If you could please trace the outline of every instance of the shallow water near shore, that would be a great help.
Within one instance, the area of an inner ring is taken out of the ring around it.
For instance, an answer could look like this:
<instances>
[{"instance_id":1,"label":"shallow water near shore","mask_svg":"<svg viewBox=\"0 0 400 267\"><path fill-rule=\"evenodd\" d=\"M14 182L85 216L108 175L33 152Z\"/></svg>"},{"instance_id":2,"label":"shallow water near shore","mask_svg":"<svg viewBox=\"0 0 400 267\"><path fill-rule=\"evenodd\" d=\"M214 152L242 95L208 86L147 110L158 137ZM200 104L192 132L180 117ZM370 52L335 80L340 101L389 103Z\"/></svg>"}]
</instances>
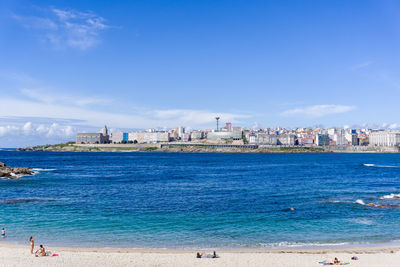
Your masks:
<instances>
[{"instance_id":1,"label":"shallow water near shore","mask_svg":"<svg viewBox=\"0 0 400 267\"><path fill-rule=\"evenodd\" d=\"M62 246L172 248L266 248L339 246L357 244L380 244L400 241L400 198L400 154L264 154L126 153L96 153L4 151L0 152L0 161L10 166L35 168L36 175L23 177L18 180L0 180L0 226L7 229L7 240L20 243L28 242L29 236L33 235L39 243Z\"/></svg>"}]
</instances>

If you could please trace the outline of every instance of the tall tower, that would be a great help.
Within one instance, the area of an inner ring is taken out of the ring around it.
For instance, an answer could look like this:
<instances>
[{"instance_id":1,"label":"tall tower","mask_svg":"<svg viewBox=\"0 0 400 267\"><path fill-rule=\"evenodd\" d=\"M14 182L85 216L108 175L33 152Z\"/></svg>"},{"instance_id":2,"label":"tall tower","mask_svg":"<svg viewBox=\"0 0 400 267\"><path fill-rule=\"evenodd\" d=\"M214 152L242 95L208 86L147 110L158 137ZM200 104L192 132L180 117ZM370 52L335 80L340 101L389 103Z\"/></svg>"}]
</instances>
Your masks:
<instances>
[{"instance_id":1,"label":"tall tower","mask_svg":"<svg viewBox=\"0 0 400 267\"><path fill-rule=\"evenodd\" d=\"M103 136L107 136L108 134L108 130L106 125L105 124L103 131Z\"/></svg>"},{"instance_id":2,"label":"tall tower","mask_svg":"<svg viewBox=\"0 0 400 267\"><path fill-rule=\"evenodd\" d=\"M219 130L219 121L220 117L215 117L217 125L217 133Z\"/></svg>"}]
</instances>

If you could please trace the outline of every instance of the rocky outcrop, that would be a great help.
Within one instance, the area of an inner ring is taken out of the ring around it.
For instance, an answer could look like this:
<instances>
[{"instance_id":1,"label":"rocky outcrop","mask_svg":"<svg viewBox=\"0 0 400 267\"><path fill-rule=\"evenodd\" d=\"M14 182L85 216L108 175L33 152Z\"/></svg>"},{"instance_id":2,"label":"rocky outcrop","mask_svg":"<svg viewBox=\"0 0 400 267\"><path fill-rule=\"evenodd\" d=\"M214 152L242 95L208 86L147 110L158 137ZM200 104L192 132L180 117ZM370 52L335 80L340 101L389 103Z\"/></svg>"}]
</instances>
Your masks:
<instances>
[{"instance_id":1,"label":"rocky outcrop","mask_svg":"<svg viewBox=\"0 0 400 267\"><path fill-rule=\"evenodd\" d=\"M0 177L2 178L17 179L18 177L18 175L29 175L33 174L33 171L31 169L27 168L13 168L5 165L4 163L0 162Z\"/></svg>"}]
</instances>

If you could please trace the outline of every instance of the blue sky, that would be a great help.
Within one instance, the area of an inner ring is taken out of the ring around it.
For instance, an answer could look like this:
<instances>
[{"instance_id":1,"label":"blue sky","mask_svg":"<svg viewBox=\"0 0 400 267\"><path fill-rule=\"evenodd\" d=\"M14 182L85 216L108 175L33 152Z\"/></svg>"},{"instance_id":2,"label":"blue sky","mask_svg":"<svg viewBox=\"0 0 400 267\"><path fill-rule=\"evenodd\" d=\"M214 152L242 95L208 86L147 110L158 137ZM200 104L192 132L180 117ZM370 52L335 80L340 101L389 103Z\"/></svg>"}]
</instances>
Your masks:
<instances>
[{"instance_id":1,"label":"blue sky","mask_svg":"<svg viewBox=\"0 0 400 267\"><path fill-rule=\"evenodd\" d=\"M181 125L193 128L209 128L214 126L214 115L220 115L222 123L229 121L242 126L275 127L369 125L395 128L399 127L400 63L400 3L395 1L175 1L37 1L3 0L0 5L0 146L14 146L55 142L73 139L77 131L97 131L105 124L114 129L168 128Z\"/></svg>"}]
</instances>

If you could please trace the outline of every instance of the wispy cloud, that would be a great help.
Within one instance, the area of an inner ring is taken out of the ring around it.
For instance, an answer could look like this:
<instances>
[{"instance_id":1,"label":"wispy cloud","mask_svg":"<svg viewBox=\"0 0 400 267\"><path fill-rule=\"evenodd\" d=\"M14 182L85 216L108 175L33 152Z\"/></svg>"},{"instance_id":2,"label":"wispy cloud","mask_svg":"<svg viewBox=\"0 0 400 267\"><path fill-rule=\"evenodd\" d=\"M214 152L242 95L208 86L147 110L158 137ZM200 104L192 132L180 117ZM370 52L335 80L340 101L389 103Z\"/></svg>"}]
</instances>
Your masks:
<instances>
[{"instance_id":1,"label":"wispy cloud","mask_svg":"<svg viewBox=\"0 0 400 267\"><path fill-rule=\"evenodd\" d=\"M102 31L110 27L103 17L99 16L92 12L82 12L71 9L62 9L53 8L45 10L40 16L31 16L13 15L12 17L23 25L25 28L36 31L42 41L49 43L55 48L59 49L69 47L84 50L94 46L100 42L100 38L99 36Z\"/></svg>"},{"instance_id":2,"label":"wispy cloud","mask_svg":"<svg viewBox=\"0 0 400 267\"><path fill-rule=\"evenodd\" d=\"M214 112L207 110L199 110L177 109L170 109L166 110L162 110L148 111L148 114L152 113L154 118L156 119L170 121L176 121L183 125L204 125L214 123L216 117L218 116L224 119L224 121L228 121L234 123L240 121L240 119L248 118L251 116L243 114L225 113L224 112L220 113Z\"/></svg>"},{"instance_id":3,"label":"wispy cloud","mask_svg":"<svg viewBox=\"0 0 400 267\"><path fill-rule=\"evenodd\" d=\"M373 64L373 62L371 61L368 61L364 62L351 66L350 69L352 71L356 71L367 67Z\"/></svg>"},{"instance_id":4,"label":"wispy cloud","mask_svg":"<svg viewBox=\"0 0 400 267\"><path fill-rule=\"evenodd\" d=\"M354 110L357 107L353 106L340 105L336 105L330 104L332 105L316 105L299 108L298 108L287 110L281 113L281 115L286 116L302 116L314 118L323 117L328 115L344 113Z\"/></svg>"},{"instance_id":5,"label":"wispy cloud","mask_svg":"<svg viewBox=\"0 0 400 267\"><path fill-rule=\"evenodd\" d=\"M7 118L11 118L14 122L16 117L44 118L48 121L59 120L74 121L75 125L84 126L100 126L106 124L113 127L124 128L143 128L187 126L196 127L207 127L213 125L215 116L220 116L223 121L240 122L240 120L251 116L240 114L205 110L173 109L155 110L148 108L138 108L132 107L131 112L121 112L115 109L117 101L109 99L109 103L105 104L99 109L98 105L91 105L83 104L72 99L68 99L56 98L50 95L44 99L30 95L28 99L23 99L8 97L2 99L3 103L0 107L0 113L4 117L0 117L0 125L7 123Z\"/></svg>"},{"instance_id":6,"label":"wispy cloud","mask_svg":"<svg viewBox=\"0 0 400 267\"><path fill-rule=\"evenodd\" d=\"M109 98L93 97L85 97L79 96L73 97L65 95L59 94L50 94L49 90L37 89L32 89L24 88L20 90L20 91L23 96L27 98L41 103L52 104L65 104L82 107L83 106L87 106L95 104L97 105L102 104L106 104L110 102Z\"/></svg>"}]
</instances>

